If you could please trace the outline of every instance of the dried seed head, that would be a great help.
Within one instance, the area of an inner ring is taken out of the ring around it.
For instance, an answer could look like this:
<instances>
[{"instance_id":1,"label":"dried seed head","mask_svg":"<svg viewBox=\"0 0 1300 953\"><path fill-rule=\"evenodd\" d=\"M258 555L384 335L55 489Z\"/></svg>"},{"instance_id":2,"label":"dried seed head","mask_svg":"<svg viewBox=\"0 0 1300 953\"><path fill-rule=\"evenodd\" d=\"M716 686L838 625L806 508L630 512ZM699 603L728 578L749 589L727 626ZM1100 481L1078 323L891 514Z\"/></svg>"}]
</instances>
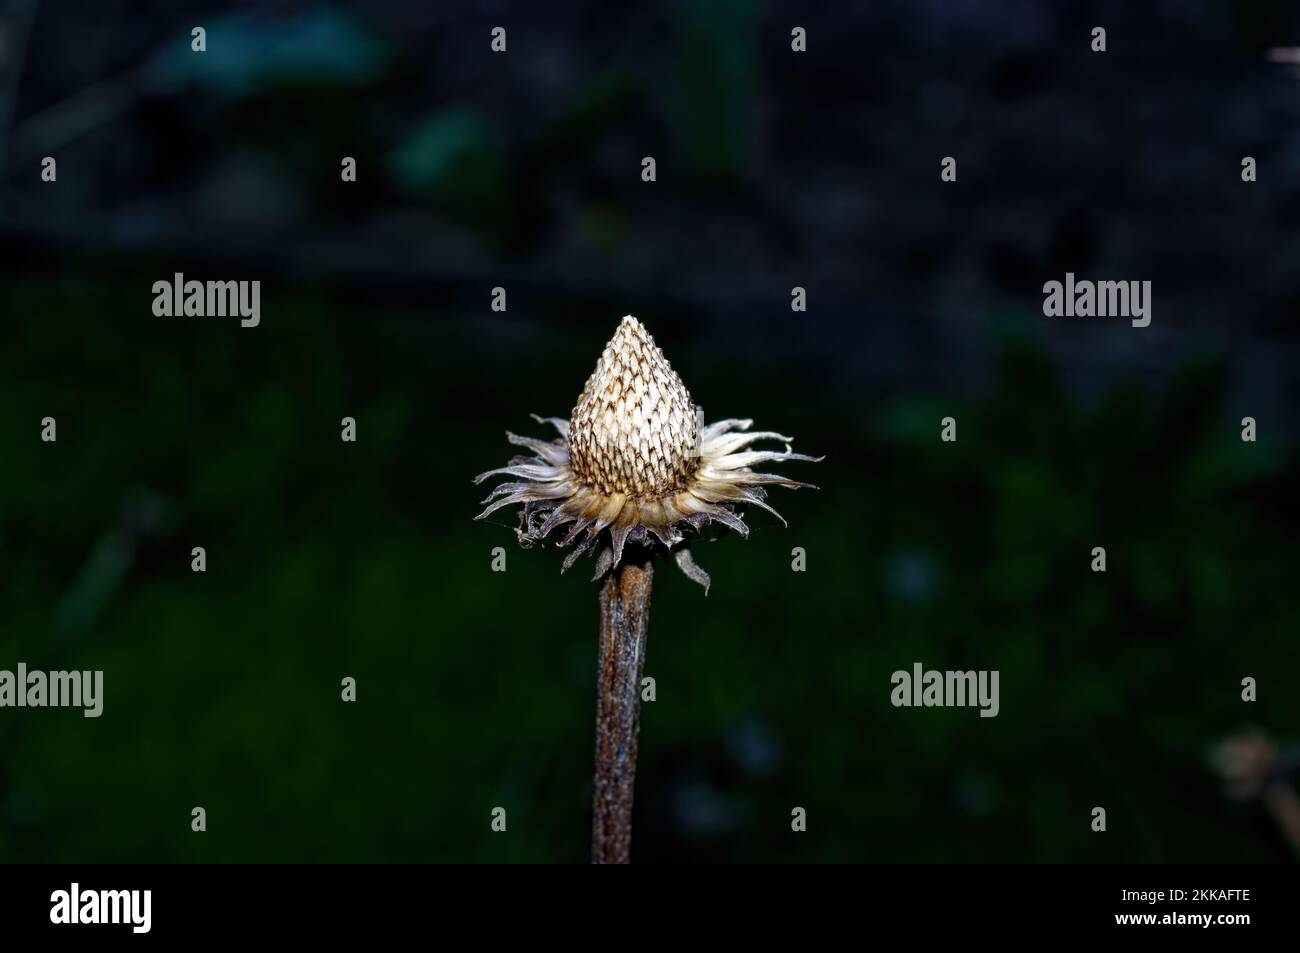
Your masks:
<instances>
[{"instance_id":1,"label":"dried seed head","mask_svg":"<svg viewBox=\"0 0 1300 953\"><path fill-rule=\"evenodd\" d=\"M637 319L627 315L604 350L569 419L547 418L560 435L552 442L507 433L508 442L531 450L533 456L517 456L506 466L480 474L475 483L503 474L517 479L492 489L479 520L507 506L520 505L519 539L525 545L539 542L560 529L560 546L573 546L562 567L567 570L584 551L597 550L595 579L619 564L626 544L666 547L685 574L708 589L709 579L690 554L688 533L716 523L747 536L741 510L752 505L778 515L764 500L769 486L804 487L810 484L753 469L763 463L820 460L790 450L789 437L773 432L749 432L750 419L723 419L704 426L688 391ZM784 451L752 449L762 440L786 443Z\"/></svg>"},{"instance_id":2,"label":"dried seed head","mask_svg":"<svg viewBox=\"0 0 1300 953\"><path fill-rule=\"evenodd\" d=\"M590 486L606 494L619 493L638 500L661 498L686 486L699 464L697 411L687 389L639 320L629 315L623 318L613 338L608 342L572 413L569 430L570 463L574 471Z\"/></svg>"}]
</instances>

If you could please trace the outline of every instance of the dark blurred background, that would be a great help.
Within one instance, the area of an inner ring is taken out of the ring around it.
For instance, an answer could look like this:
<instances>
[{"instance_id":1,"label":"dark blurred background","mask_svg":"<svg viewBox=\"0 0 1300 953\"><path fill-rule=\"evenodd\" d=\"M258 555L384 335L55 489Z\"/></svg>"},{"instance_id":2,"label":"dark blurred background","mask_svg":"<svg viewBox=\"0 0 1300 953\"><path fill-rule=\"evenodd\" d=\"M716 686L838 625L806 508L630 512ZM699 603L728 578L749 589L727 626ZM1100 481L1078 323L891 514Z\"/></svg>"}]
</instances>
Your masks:
<instances>
[{"instance_id":1,"label":"dark blurred background","mask_svg":"<svg viewBox=\"0 0 1300 953\"><path fill-rule=\"evenodd\" d=\"M1293 855L1262 807L1225 798L1209 754L1217 740L1253 725L1284 749L1297 738L1296 457L1300 77L1268 51L1300 43L1300 9L1284 0L1059 3L1007 0L881 2L235 3L0 1L0 247L4 261L0 410L0 667L104 669L104 716L69 710L0 709L0 859L54 861L571 861L588 858L597 593L587 560L562 577L555 548L519 550L506 512L483 524L473 475L509 459L504 430L543 435L528 413L565 417L623 313L643 320L710 418L751 417L827 460L784 467L822 489L773 495L790 528L758 512L751 537L702 547L711 593L664 569L654 592L647 665L658 695L643 711L633 859L644 861L1284 861ZM1153 322L1043 317L1041 285L1069 271L1082 278L1153 281ZM891 707L890 674L920 661L932 669L999 669L1002 712ZM262 281L262 322L153 316L152 282L185 277ZM939 442L941 417L958 419L958 442ZM958 158L958 182L940 182L941 157ZM191 547L207 548L207 574L190 572ZM808 313L791 313L791 287L807 288ZM39 441L42 417L57 418L58 443ZM340 442L341 417L357 418L358 442ZM1107 547L1108 573L1089 571L1095 545ZM39 179L45 155L58 158L57 184ZM356 157L357 182L340 182L341 157ZM1258 678L1259 701L1241 701L1242 677ZM1108 29L1106 54L1090 51L1092 27ZM1258 419L1258 442L1239 439L1244 415ZM807 808L808 832L790 831L792 807ZM496 805L508 809L508 832L488 830ZM1241 182L1241 157L1257 159L1258 182ZM193 806L207 810L208 833L190 832ZM190 52L192 27L207 29L207 53ZM656 157L658 181L641 182L641 157ZM507 547L508 572L490 571L494 546ZM357 679L357 703L340 701L342 677ZM1108 809L1107 832L1090 830L1092 807ZM494 26L507 29L507 53L489 50ZM793 27L807 29L807 53L791 52ZM791 572L792 547L806 548L807 572ZM493 287L507 289L508 311L490 310Z\"/></svg>"}]
</instances>

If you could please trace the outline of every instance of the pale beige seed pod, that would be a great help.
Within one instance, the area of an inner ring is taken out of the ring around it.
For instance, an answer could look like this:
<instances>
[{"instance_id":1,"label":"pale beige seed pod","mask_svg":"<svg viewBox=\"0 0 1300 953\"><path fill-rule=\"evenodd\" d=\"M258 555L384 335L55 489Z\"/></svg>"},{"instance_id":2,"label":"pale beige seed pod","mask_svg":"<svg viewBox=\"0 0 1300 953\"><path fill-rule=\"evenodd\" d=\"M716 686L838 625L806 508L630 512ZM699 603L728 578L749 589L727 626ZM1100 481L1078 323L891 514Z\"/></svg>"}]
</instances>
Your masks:
<instances>
[{"instance_id":1,"label":"pale beige seed pod","mask_svg":"<svg viewBox=\"0 0 1300 953\"><path fill-rule=\"evenodd\" d=\"M765 486L807 487L812 485L751 469L755 464L795 460L815 462L821 459L791 452L789 438L773 432L747 432L751 420L729 419L706 425L691 395L641 323L628 314L603 351L569 419L534 418L552 424L561 436L550 442L507 434L510 443L530 449L535 456L517 456L505 467L480 474L476 483L498 474L520 478L495 487L479 520L506 506L521 504L519 539L525 545L540 541L557 528L569 524L559 545L576 544L562 565L566 571L581 554L594 547L599 550L594 578L599 578L619 563L626 544L661 544L689 577L708 588L709 577L692 559L687 533L717 522L747 536L748 529L736 509L750 503L782 517L765 502ZM785 442L785 451L745 449L764 439Z\"/></svg>"}]
</instances>

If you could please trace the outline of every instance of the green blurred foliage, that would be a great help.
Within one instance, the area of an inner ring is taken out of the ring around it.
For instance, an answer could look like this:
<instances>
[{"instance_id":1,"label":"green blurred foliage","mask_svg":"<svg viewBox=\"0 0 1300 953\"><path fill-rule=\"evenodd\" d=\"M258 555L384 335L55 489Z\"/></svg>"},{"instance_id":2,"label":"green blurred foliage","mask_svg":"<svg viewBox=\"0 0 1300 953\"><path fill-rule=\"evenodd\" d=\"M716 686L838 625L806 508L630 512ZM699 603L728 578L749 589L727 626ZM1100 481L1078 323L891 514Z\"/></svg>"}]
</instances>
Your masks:
<instances>
[{"instance_id":1,"label":"green blurred foliage","mask_svg":"<svg viewBox=\"0 0 1300 953\"><path fill-rule=\"evenodd\" d=\"M688 172L713 185L735 183L743 174L755 142L758 81L758 39L759 9L747 0L717 0L703 4L679 0L673 5L676 31L668 111L677 158Z\"/></svg>"},{"instance_id":2,"label":"green blurred foliage","mask_svg":"<svg viewBox=\"0 0 1300 953\"><path fill-rule=\"evenodd\" d=\"M491 239L502 241L510 229L511 195L508 162L503 146L488 120L471 108L446 109L424 121L396 146L389 162L390 173L399 188L408 194L426 197L461 223L471 225Z\"/></svg>"},{"instance_id":3,"label":"green blurred foliage","mask_svg":"<svg viewBox=\"0 0 1300 953\"><path fill-rule=\"evenodd\" d=\"M553 548L518 550L508 516L472 523L484 490L469 478L511 456L503 431L536 432L528 412L565 416L614 322L603 315L553 315L537 325L336 303L328 288L265 289L259 329L219 319L152 319L144 292L154 271L99 277L88 265L61 276L8 281L13 321L1 363L1 665L105 670L105 712L97 721L70 710L0 711L0 859L63 861L584 861L588 850L596 601L587 561L563 577ZM751 538L702 543L698 558L715 580L709 596L667 566L656 577L647 666L659 698L644 708L635 854L639 860L1118 861L1283 860L1285 850L1261 818L1224 800L1204 763L1207 745L1250 720L1285 740L1300 728L1284 674L1294 662L1293 515L1285 503L1295 464L1264 425L1258 444L1243 444L1223 412L1224 374L1214 360L1187 368L1160 394L1120 382L1095 406L1078 406L1029 340L1011 337L985 397L916 393L872 397L826 384L824 373L772 363L760 366L693 348L686 326L646 321L710 417L749 415L827 460L799 471L822 489L773 495L790 528L755 513ZM918 660L930 668L1000 669L1002 714L889 706L890 674ZM1260 702L1244 706L1237 685L1246 673L1260 678ZM1109 833L1088 830L1093 805L1108 807ZM493 806L508 808L508 834L488 832ZM938 441L940 417L958 418L958 442ZM39 420L58 418L58 443L39 442ZM1109 572L1089 572L1092 546L1107 547ZM792 806L808 809L808 833L789 832ZM341 417L358 419L358 443L340 442ZM207 547L207 574L189 571L193 545ZM190 832L190 809L207 808L208 833ZM508 548L508 572L490 572L492 547ZM790 572L791 547L807 549L808 572ZM357 678L358 702L340 701L342 677Z\"/></svg>"},{"instance_id":4,"label":"green blurred foliage","mask_svg":"<svg viewBox=\"0 0 1300 953\"><path fill-rule=\"evenodd\" d=\"M328 86L360 85L376 80L394 53L381 36L353 18L327 7L280 19L238 12L215 18L204 17L205 45L204 55L194 55L189 32L169 42L142 66L143 81L154 91L199 90L232 99L261 93L267 86L284 82L306 82Z\"/></svg>"}]
</instances>

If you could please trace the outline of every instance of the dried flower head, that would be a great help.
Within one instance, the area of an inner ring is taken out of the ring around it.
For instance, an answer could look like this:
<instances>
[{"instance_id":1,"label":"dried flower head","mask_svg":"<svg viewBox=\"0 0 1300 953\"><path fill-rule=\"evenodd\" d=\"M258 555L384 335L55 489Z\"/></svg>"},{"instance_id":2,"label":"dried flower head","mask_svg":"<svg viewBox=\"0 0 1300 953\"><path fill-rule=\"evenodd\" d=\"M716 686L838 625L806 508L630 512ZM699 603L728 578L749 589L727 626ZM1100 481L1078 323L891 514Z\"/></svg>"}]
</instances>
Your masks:
<instances>
[{"instance_id":1,"label":"dried flower head","mask_svg":"<svg viewBox=\"0 0 1300 953\"><path fill-rule=\"evenodd\" d=\"M747 536L749 530L736 509L750 503L779 516L765 501L765 486L809 487L806 483L751 469L758 463L795 460L816 462L820 459L790 451L789 438L773 432L745 433L753 421L729 419L706 425L688 390L643 326L629 314L607 344L568 421L533 416L556 427L560 438L549 442L507 433L508 442L530 449L536 456L516 456L508 466L479 475L475 484L498 474L520 478L495 487L484 502L490 504L476 519L482 519L504 507L522 503L518 536L524 546L540 541L557 528L569 524L559 546L577 545L564 561L563 571L594 546L600 550L594 576L597 580L620 561L626 544L663 544L688 577L708 588L709 576L693 562L686 533L716 522ZM761 440L785 441L785 451L744 449Z\"/></svg>"}]
</instances>

